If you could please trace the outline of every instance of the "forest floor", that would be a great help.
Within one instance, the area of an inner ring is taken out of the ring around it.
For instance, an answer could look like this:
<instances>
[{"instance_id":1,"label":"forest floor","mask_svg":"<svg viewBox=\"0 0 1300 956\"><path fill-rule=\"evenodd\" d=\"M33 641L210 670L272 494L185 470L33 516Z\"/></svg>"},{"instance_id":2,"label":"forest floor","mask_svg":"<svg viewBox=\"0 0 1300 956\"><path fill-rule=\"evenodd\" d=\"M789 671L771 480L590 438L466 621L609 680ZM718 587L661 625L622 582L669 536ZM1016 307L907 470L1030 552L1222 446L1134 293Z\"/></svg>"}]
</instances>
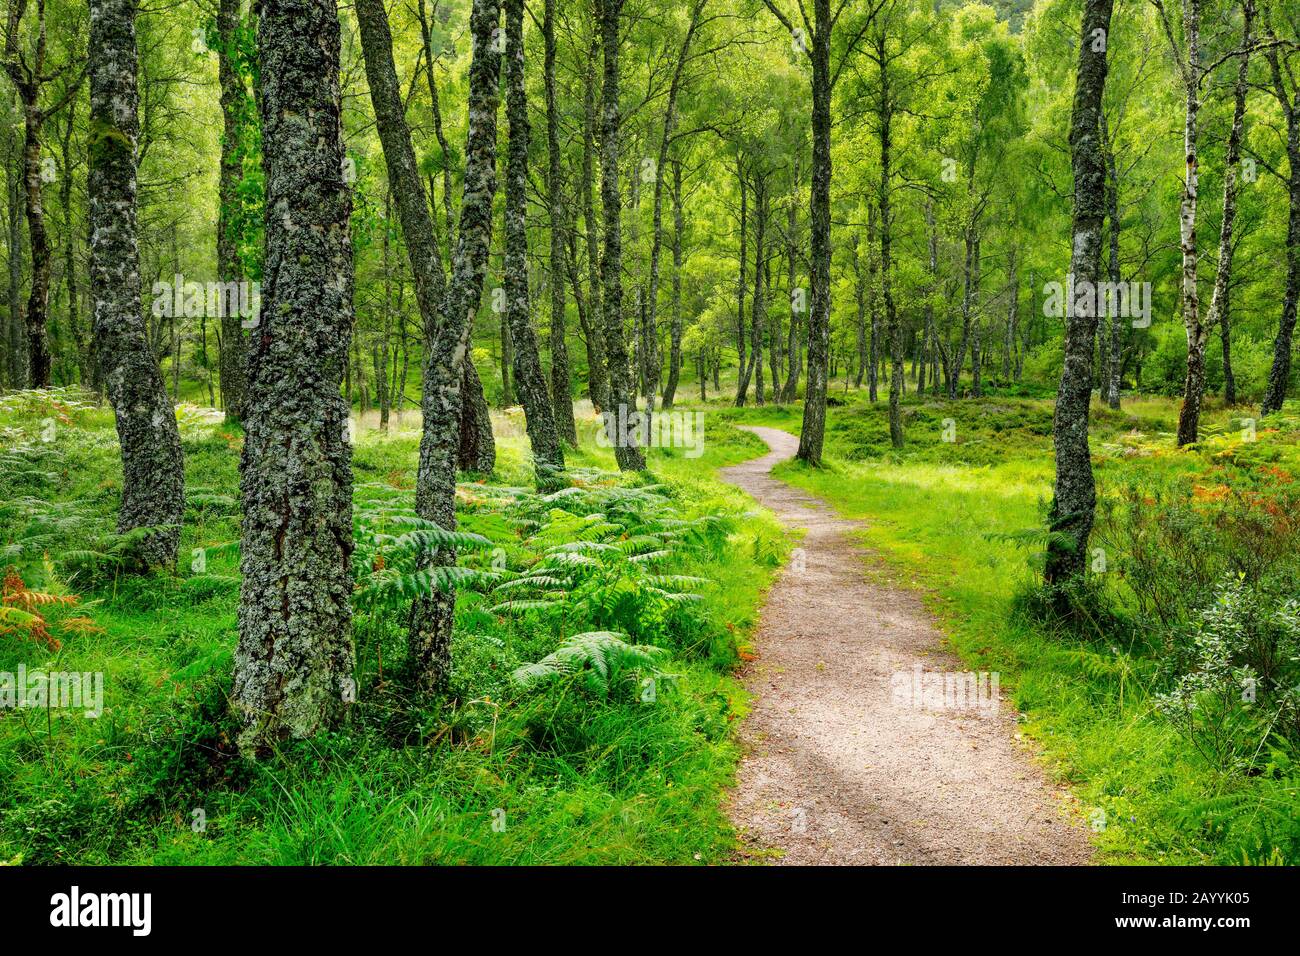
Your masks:
<instances>
[{"instance_id":1,"label":"forest floor","mask_svg":"<svg viewBox=\"0 0 1300 956\"><path fill-rule=\"evenodd\" d=\"M768 455L723 470L722 477L747 492L790 527L805 530L801 548L770 590L754 640L757 657L743 675L754 702L740 733L745 750L730 813L751 854L788 864L1078 864L1088 862L1092 851L1069 790L1049 783L1020 740L1015 712L995 692L977 708L948 709L930 697L925 708L913 701L912 682L918 668L927 676L960 674L966 669L948 648L917 594L871 580L872 557L862 552L853 534L862 524L839 517L828 505L771 476L772 467L793 457L799 439L776 428L748 427L771 447Z\"/></svg>"}]
</instances>

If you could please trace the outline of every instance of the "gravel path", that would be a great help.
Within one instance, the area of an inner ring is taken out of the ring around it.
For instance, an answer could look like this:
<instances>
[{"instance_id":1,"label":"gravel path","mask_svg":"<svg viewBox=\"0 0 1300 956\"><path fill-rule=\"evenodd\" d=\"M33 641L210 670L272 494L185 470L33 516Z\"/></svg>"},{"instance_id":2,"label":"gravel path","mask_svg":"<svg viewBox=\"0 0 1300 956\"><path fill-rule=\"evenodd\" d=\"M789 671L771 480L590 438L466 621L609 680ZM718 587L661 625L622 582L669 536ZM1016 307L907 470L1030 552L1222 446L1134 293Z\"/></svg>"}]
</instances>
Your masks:
<instances>
[{"instance_id":1,"label":"gravel path","mask_svg":"<svg viewBox=\"0 0 1300 956\"><path fill-rule=\"evenodd\" d=\"M723 477L775 512L787 526L807 529L801 548L771 587L755 638L757 656L743 676L755 700L740 733L746 751L729 811L753 858L784 864L1084 864L1092 856L1085 828L1068 822L1068 793L1050 784L1017 739L1014 709L1007 701L960 706L956 689L944 693L934 682L963 671L916 594L867 581L868 558L851 533L858 524L839 517L827 504L769 476L772 467L796 454L798 438L778 429L751 427L772 449L768 455L722 471Z\"/></svg>"}]
</instances>

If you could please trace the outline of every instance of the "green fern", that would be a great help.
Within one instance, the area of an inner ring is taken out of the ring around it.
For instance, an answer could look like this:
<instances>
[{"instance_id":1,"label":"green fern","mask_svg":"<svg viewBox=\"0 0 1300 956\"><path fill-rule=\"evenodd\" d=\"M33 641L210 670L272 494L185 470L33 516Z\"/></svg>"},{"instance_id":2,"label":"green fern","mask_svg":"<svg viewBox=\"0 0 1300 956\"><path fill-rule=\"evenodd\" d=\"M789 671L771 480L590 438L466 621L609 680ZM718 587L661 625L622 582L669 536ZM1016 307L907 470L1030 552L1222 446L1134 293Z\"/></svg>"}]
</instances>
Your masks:
<instances>
[{"instance_id":1,"label":"green fern","mask_svg":"<svg viewBox=\"0 0 1300 956\"><path fill-rule=\"evenodd\" d=\"M522 690L531 690L564 676L577 676L588 691L602 698L608 697L612 688L647 671L653 677L664 676L657 666L669 653L664 649L650 645L629 644L623 639L625 635L607 631L597 631L574 635L565 640L556 650L541 660L518 668L512 674L512 682Z\"/></svg>"}]
</instances>

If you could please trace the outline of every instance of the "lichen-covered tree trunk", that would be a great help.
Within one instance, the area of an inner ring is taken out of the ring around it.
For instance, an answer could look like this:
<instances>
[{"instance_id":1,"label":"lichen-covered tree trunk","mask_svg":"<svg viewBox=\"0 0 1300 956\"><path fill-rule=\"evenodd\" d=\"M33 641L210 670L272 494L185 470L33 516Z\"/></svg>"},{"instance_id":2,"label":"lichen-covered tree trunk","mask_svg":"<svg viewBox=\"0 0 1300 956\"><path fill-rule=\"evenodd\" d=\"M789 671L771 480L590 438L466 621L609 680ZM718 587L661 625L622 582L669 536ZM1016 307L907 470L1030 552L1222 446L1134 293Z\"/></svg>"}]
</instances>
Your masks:
<instances>
[{"instance_id":1,"label":"lichen-covered tree trunk","mask_svg":"<svg viewBox=\"0 0 1300 956\"><path fill-rule=\"evenodd\" d=\"M640 443L639 415L633 395L632 373L623 325L622 251L621 200L619 170L621 112L619 64L620 22L623 0L604 0L600 24L604 57L601 114L601 189L603 213L604 252L601 262L601 277L603 289L603 326L609 385L609 406L604 412L605 427L621 471L640 471L645 469L645 455Z\"/></svg>"},{"instance_id":2,"label":"lichen-covered tree trunk","mask_svg":"<svg viewBox=\"0 0 1300 956\"><path fill-rule=\"evenodd\" d=\"M32 264L26 313L28 368L28 378L32 387L47 388L51 383L51 359L48 340L48 306L52 259L45 222L41 173L41 132L45 116L34 100L24 104L25 124L25 138L23 154L24 183L29 246Z\"/></svg>"},{"instance_id":3,"label":"lichen-covered tree trunk","mask_svg":"<svg viewBox=\"0 0 1300 956\"><path fill-rule=\"evenodd\" d=\"M960 378L970 346L974 308L974 299L978 283L977 275L978 265L976 226L973 221L967 223L964 232L963 291L961 309L961 332L953 364L953 371L948 380L948 396L950 400L956 399L959 387Z\"/></svg>"},{"instance_id":4,"label":"lichen-covered tree trunk","mask_svg":"<svg viewBox=\"0 0 1300 956\"><path fill-rule=\"evenodd\" d=\"M1201 15L1199 0L1183 0L1183 31L1187 49L1185 62L1180 64L1184 83L1184 138L1185 170L1180 219L1180 246L1182 262L1182 309L1188 347L1184 391L1177 432L1177 444L1181 446L1198 441L1199 420L1205 384L1205 355L1209 329L1201 310L1198 283L1199 253L1196 234L1198 209L1198 178L1199 174L1198 127L1202 73L1199 36Z\"/></svg>"},{"instance_id":5,"label":"lichen-covered tree trunk","mask_svg":"<svg viewBox=\"0 0 1300 956\"><path fill-rule=\"evenodd\" d=\"M976 398L983 397L982 385L983 337L985 332L982 311L977 304L973 307L973 314L970 332L971 369L972 371L971 396ZM980 284L982 256L981 250L982 237L976 234L973 246L973 279L974 287L977 291Z\"/></svg>"},{"instance_id":6,"label":"lichen-covered tree trunk","mask_svg":"<svg viewBox=\"0 0 1300 956\"><path fill-rule=\"evenodd\" d=\"M363 54L378 131L408 253L423 324L425 355L422 377L423 424L416 495L416 514L454 531L457 466L468 470L491 471L494 448L489 417L477 372L468 354L472 320L480 301L492 227L491 208L496 189L496 119L500 57L494 46L500 6L495 2L475 3L471 17L474 48L470 79L469 124L464 188L451 283L444 278L431 215L404 115L403 100L394 63L391 32L382 0L358 0L356 7ZM408 661L409 679L420 690L442 691L449 675L451 619L455 597L450 589L435 588L430 595L417 598L411 612ZM428 563L445 567L455 562L455 550L441 547L425 555Z\"/></svg>"},{"instance_id":7,"label":"lichen-covered tree trunk","mask_svg":"<svg viewBox=\"0 0 1300 956\"><path fill-rule=\"evenodd\" d=\"M481 443L491 437L485 402L473 416L461 414L463 396L482 395L476 372L468 357L472 320L480 304L492 232L492 207L496 191L497 115L499 100L500 55L496 47L501 5L495 0L474 0L470 21L473 49L469 80L466 162L452 277L447 289L445 317L424 358L422 408L424 423L420 447L416 494L416 514L449 530L455 527L456 464L468 441ZM412 610L409 634L409 663L416 688L428 691L445 691L451 668L450 642L455 595L441 588L429 596L417 598ZM444 547L428 557L432 561L444 565L454 562L454 552Z\"/></svg>"},{"instance_id":8,"label":"lichen-covered tree trunk","mask_svg":"<svg viewBox=\"0 0 1300 956\"><path fill-rule=\"evenodd\" d=\"M583 330L588 360L588 393L595 409L599 412L609 408L609 380L604 341L599 260L599 223L595 213L593 195L595 189L594 168L597 128L596 88L597 72L601 51L601 39L597 28L593 36L588 68L584 78L581 201L583 215L588 279L585 297L580 295L577 265L576 236L570 246L569 262L571 278L581 310L584 297L587 305ZM580 310L580 324L585 317Z\"/></svg>"},{"instance_id":9,"label":"lichen-covered tree trunk","mask_svg":"<svg viewBox=\"0 0 1300 956\"><path fill-rule=\"evenodd\" d=\"M855 230L852 242L850 264L854 282L855 326L857 353L857 366L854 378L854 388L860 388L870 363L870 351L868 345L868 332L866 314L866 275L860 252L860 235Z\"/></svg>"},{"instance_id":10,"label":"lichen-covered tree trunk","mask_svg":"<svg viewBox=\"0 0 1300 956\"><path fill-rule=\"evenodd\" d=\"M243 134L241 124L247 101L247 93L233 54L240 27L240 0L220 0L217 17L218 47L218 72L223 123L218 190L218 212L216 246L218 282L224 283L242 282L245 278L237 243L243 227L240 191L242 168L240 142ZM236 422L241 420L247 389L247 347L238 310L224 309L220 318L220 353L218 358L222 401L227 421Z\"/></svg>"},{"instance_id":11,"label":"lichen-covered tree trunk","mask_svg":"<svg viewBox=\"0 0 1300 956\"><path fill-rule=\"evenodd\" d=\"M12 161L12 153L6 166L8 233L7 251L8 277L8 325L7 332L9 384L15 388L21 388L26 384L28 368L26 357L26 332L23 314L22 287L23 267L20 253L22 248L21 177L18 163Z\"/></svg>"},{"instance_id":12,"label":"lichen-covered tree trunk","mask_svg":"<svg viewBox=\"0 0 1300 956\"><path fill-rule=\"evenodd\" d=\"M673 258L672 301L672 316L670 334L669 368L661 404L664 409L672 409L681 373L683 324L682 319L682 268L683 264L682 237L684 222L682 199L681 162L675 160L672 164L673 174L672 199L673 207L673 224L672 253Z\"/></svg>"},{"instance_id":13,"label":"lichen-covered tree trunk","mask_svg":"<svg viewBox=\"0 0 1300 956\"><path fill-rule=\"evenodd\" d=\"M1120 280L1120 238L1121 222L1119 212L1119 181L1114 146L1110 139L1106 117L1103 110L1100 120L1101 145L1106 178L1106 214L1108 226L1108 279L1118 287ZM1104 354L1102 387L1104 396L1109 406L1114 409L1120 409L1120 390L1123 362L1121 323L1125 318L1113 313L1109 318L1109 332L1108 341L1102 343L1099 351Z\"/></svg>"},{"instance_id":14,"label":"lichen-covered tree trunk","mask_svg":"<svg viewBox=\"0 0 1300 956\"><path fill-rule=\"evenodd\" d=\"M830 343L830 270L831 266L830 193L832 170L831 143L831 107L830 43L833 26L830 0L814 0L815 24L811 47L812 129L812 183L810 199L811 307L808 328L807 381L799 447L797 457L811 465L820 465L824 441Z\"/></svg>"},{"instance_id":15,"label":"lichen-covered tree trunk","mask_svg":"<svg viewBox=\"0 0 1300 956\"><path fill-rule=\"evenodd\" d=\"M603 357L603 333L599 328L598 303L590 297L589 290L582 282L578 265L577 241L571 218L565 253L565 269L573 293L583 340L588 359L588 396L595 411L599 413L605 406L606 384L604 373L605 365Z\"/></svg>"},{"instance_id":16,"label":"lichen-covered tree trunk","mask_svg":"<svg viewBox=\"0 0 1300 956\"><path fill-rule=\"evenodd\" d=\"M1288 182L1289 211L1286 244L1286 275L1280 319L1274 346L1274 354L1264 398L1261 405L1261 416L1281 410L1290 383L1292 358L1292 340L1297 318L1297 307L1300 302L1300 87L1296 87L1293 78L1294 99L1288 92L1281 62L1276 46L1270 45L1264 50L1269 64L1271 88L1285 117L1287 129L1286 150L1289 171ZM1269 40L1275 43L1277 39L1270 27Z\"/></svg>"},{"instance_id":17,"label":"lichen-covered tree trunk","mask_svg":"<svg viewBox=\"0 0 1300 956\"><path fill-rule=\"evenodd\" d=\"M767 291L766 284L766 231L769 207L768 203L767 184L764 174L760 173L755 176L755 269L751 329L751 364L753 371L756 404L760 406L765 404L763 357L763 345L766 332Z\"/></svg>"},{"instance_id":18,"label":"lichen-covered tree trunk","mask_svg":"<svg viewBox=\"0 0 1300 956\"><path fill-rule=\"evenodd\" d=\"M457 469L489 476L495 469L495 441L491 425L490 411L480 377L474 364L468 353L463 363L461 386L461 410L458 436Z\"/></svg>"},{"instance_id":19,"label":"lichen-covered tree trunk","mask_svg":"<svg viewBox=\"0 0 1300 956\"><path fill-rule=\"evenodd\" d=\"M1235 404L1235 383L1231 363L1230 304L1232 267L1235 248L1233 242L1239 181L1238 176L1248 83L1249 53L1253 41L1252 33L1255 8L1253 0L1243 0L1243 41L1234 93L1234 111L1224 161L1223 207L1219 241L1217 270L1206 322L1207 332L1218 325L1222 344L1225 404Z\"/></svg>"},{"instance_id":20,"label":"lichen-covered tree trunk","mask_svg":"<svg viewBox=\"0 0 1300 956\"><path fill-rule=\"evenodd\" d=\"M1011 380L1018 330L1019 283L1017 253L1014 247L1009 251L1008 302L1008 311L1003 348L1002 377L1004 383Z\"/></svg>"},{"instance_id":21,"label":"lichen-covered tree trunk","mask_svg":"<svg viewBox=\"0 0 1300 956\"><path fill-rule=\"evenodd\" d=\"M1088 436L1089 408L1092 386L1092 357L1097 324L1096 309L1071 309L1066 320L1063 370L1054 415L1055 485L1050 513L1045 578L1050 585L1060 585L1084 575L1088 543L1094 519L1096 499ZM1095 284L1100 268L1102 222L1105 215L1105 172L1099 141L1099 119L1107 72L1106 43L1114 0L1085 0L1071 119L1070 142L1074 185L1071 236L1071 269L1077 289L1084 283Z\"/></svg>"},{"instance_id":22,"label":"lichen-covered tree trunk","mask_svg":"<svg viewBox=\"0 0 1300 956\"><path fill-rule=\"evenodd\" d=\"M439 91L434 72L436 59L429 19L426 12L425 0L418 0L417 13L420 22L421 36L425 57L425 70L429 93L434 133L442 155L442 178L443 186L442 205L445 222L446 258L450 262L454 250L455 230L452 189L452 174L451 151L444 132ZM429 201L432 205L435 200L433 185L431 178Z\"/></svg>"},{"instance_id":23,"label":"lichen-covered tree trunk","mask_svg":"<svg viewBox=\"0 0 1300 956\"><path fill-rule=\"evenodd\" d=\"M874 404L878 399L879 377L881 365L881 343L882 339L879 309L879 298L877 294L879 265L877 219L877 204L872 202L868 204L867 243L867 278L865 292L865 301L868 318L868 381L869 401Z\"/></svg>"},{"instance_id":24,"label":"lichen-covered tree trunk","mask_svg":"<svg viewBox=\"0 0 1300 956\"><path fill-rule=\"evenodd\" d=\"M372 347L372 364L374 369L377 395L380 411L380 431L388 432L391 407L391 388L389 378L389 344L393 313L391 231L388 226L392 216L392 188L390 184L385 196L383 215L384 226L381 247L382 286L382 321L379 339Z\"/></svg>"},{"instance_id":25,"label":"lichen-covered tree trunk","mask_svg":"<svg viewBox=\"0 0 1300 956\"><path fill-rule=\"evenodd\" d=\"M940 388L940 342L935 317L934 300L938 292L938 234L934 218L933 199L927 198L924 210L924 217L927 229L927 249L928 253L927 274L929 278L926 290L925 307L925 333L930 348L929 360L931 367L931 393L938 396Z\"/></svg>"},{"instance_id":26,"label":"lichen-covered tree trunk","mask_svg":"<svg viewBox=\"0 0 1300 956\"><path fill-rule=\"evenodd\" d=\"M495 468L495 442L491 425L490 412L478 373L467 350L462 377L458 469L489 475ZM429 93L433 131L442 155L442 207L445 224L445 255L448 268L452 268L456 242L456 228L452 181L453 175L452 152L444 131L439 88L434 75L436 56L432 41L433 36L423 0L418 0L417 11L425 57L425 72ZM428 200L432 206L435 200L433 181L431 176Z\"/></svg>"},{"instance_id":27,"label":"lichen-covered tree trunk","mask_svg":"<svg viewBox=\"0 0 1300 956\"><path fill-rule=\"evenodd\" d=\"M91 352L86 331L83 327L80 306L80 291L77 280L76 232L72 201L73 181L72 137L76 119L76 99L69 103L62 139L62 165L63 173L60 183L60 205L62 210L64 231L63 252L64 280L68 299L67 306L68 325L74 341L79 382L85 388L91 388L94 377L91 368Z\"/></svg>"},{"instance_id":28,"label":"lichen-covered tree trunk","mask_svg":"<svg viewBox=\"0 0 1300 956\"><path fill-rule=\"evenodd\" d=\"M176 419L161 373L147 343L142 315L137 216L136 146L139 127L137 114L135 0L94 0L91 5L90 123L88 189L91 232L90 273L94 325L108 396L114 409L123 471L119 533L142 527L163 528L144 539L139 555L146 564L173 564L176 558L184 507L182 452Z\"/></svg>"},{"instance_id":29,"label":"lichen-covered tree trunk","mask_svg":"<svg viewBox=\"0 0 1300 956\"><path fill-rule=\"evenodd\" d=\"M797 265L795 237L798 222L796 197L799 186L799 156L797 152L793 159L791 180L792 196L787 208L786 252L787 268L787 288L790 306L790 320L786 353L788 358L788 370L779 401L783 403L793 402L796 397L799 379L801 374L802 356L800 333L801 302L797 301L799 297L799 291L796 286L796 269Z\"/></svg>"},{"instance_id":30,"label":"lichen-covered tree trunk","mask_svg":"<svg viewBox=\"0 0 1300 956\"><path fill-rule=\"evenodd\" d=\"M508 314L503 308L499 315L499 339L500 351L499 355L501 383L501 405L508 408L516 404L515 394L512 385L512 369L513 363L512 342Z\"/></svg>"},{"instance_id":31,"label":"lichen-covered tree trunk","mask_svg":"<svg viewBox=\"0 0 1300 956\"><path fill-rule=\"evenodd\" d=\"M504 67L509 129L504 208L504 282L506 301L506 316L511 332L515 386L524 409L526 430L540 478L544 468L559 469L564 468L564 456L554 417L554 412L541 365L536 334L531 322L526 226L529 123L524 68L523 0L505 0L506 44Z\"/></svg>"},{"instance_id":32,"label":"lichen-covered tree trunk","mask_svg":"<svg viewBox=\"0 0 1300 956\"><path fill-rule=\"evenodd\" d=\"M661 364L658 345L657 309L663 229L662 216L665 170L677 120L677 104L683 72L687 62L692 41L700 22L700 17L708 0L694 0L691 9L689 25L676 60L667 96L654 180L652 223L652 242L649 273L649 289L646 304L646 334L642 340L652 347L647 365L650 372L647 396L647 408L653 404L653 392L657 389ZM674 360L670 351L670 368L669 377L675 391L676 377L672 365ZM669 408L673 402L665 387L663 406ZM680 365L680 353L675 361Z\"/></svg>"},{"instance_id":33,"label":"lichen-covered tree trunk","mask_svg":"<svg viewBox=\"0 0 1300 956\"><path fill-rule=\"evenodd\" d=\"M892 290L892 126L893 110L888 75L882 58L879 118L881 147L880 179L881 279L881 292L889 338L891 370L890 385L889 416L891 442L894 448L902 448L904 440L901 419L901 402L904 386L904 348L902 320L897 312Z\"/></svg>"},{"instance_id":34,"label":"lichen-covered tree trunk","mask_svg":"<svg viewBox=\"0 0 1300 956\"><path fill-rule=\"evenodd\" d=\"M48 315L52 260L43 202L42 137L45 122L70 102L80 86L80 77L67 84L59 99L48 107L42 107L42 90L71 67L71 62L53 70L47 60L48 47L45 3L37 3L31 48L24 52L20 38L21 25L26 11L26 2L11 3L5 35L4 68L14 86L23 123L22 181L31 265L29 292L25 314L25 348L27 359L26 376L31 387L45 388L51 385L51 356L48 338Z\"/></svg>"},{"instance_id":35,"label":"lichen-covered tree trunk","mask_svg":"<svg viewBox=\"0 0 1300 956\"><path fill-rule=\"evenodd\" d=\"M550 302L551 401L556 430L560 437L573 447L578 443L573 409L571 375L567 344L565 281L565 250L568 219L564 197L563 163L559 139L559 119L556 95L556 64L557 48L555 32L556 0L545 0L543 20L544 64L544 86L546 111L548 168L547 179L550 241L548 258Z\"/></svg>"},{"instance_id":36,"label":"lichen-covered tree trunk","mask_svg":"<svg viewBox=\"0 0 1300 956\"><path fill-rule=\"evenodd\" d=\"M750 374L747 362L747 345L745 315L745 303L747 288L748 187L743 168L738 161L737 171L738 186L740 195L739 244L737 289L736 336L738 360L738 379L735 403L736 407L744 407Z\"/></svg>"},{"instance_id":37,"label":"lichen-covered tree trunk","mask_svg":"<svg viewBox=\"0 0 1300 956\"><path fill-rule=\"evenodd\" d=\"M233 700L244 721L239 743L245 753L262 753L282 739L309 737L338 721L355 698L351 610L352 488L349 410L340 392L353 324L353 262L350 232L351 194L343 178L344 156L339 75L340 31L335 0L263 0L258 30L265 186L265 264L260 322L250 342L241 483L243 503L242 574Z\"/></svg>"}]
</instances>

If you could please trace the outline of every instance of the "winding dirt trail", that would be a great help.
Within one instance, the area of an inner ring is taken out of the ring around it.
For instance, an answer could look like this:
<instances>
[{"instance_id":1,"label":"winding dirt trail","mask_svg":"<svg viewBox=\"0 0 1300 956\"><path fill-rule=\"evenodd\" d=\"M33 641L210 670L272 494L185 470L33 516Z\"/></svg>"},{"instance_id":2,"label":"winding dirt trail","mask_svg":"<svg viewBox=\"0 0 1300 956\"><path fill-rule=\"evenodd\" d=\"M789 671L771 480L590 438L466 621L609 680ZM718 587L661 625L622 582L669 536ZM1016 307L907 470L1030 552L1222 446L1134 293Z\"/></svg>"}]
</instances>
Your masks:
<instances>
[{"instance_id":1,"label":"winding dirt trail","mask_svg":"<svg viewBox=\"0 0 1300 956\"><path fill-rule=\"evenodd\" d=\"M916 593L868 581L868 558L851 534L859 524L839 517L827 504L769 476L773 466L794 456L799 440L777 428L749 427L772 449L766 456L723 470L722 476L770 509L789 527L807 528L801 551L772 584L756 635L757 656L743 676L755 700L740 732L745 751L729 813L754 857L784 864L1083 864L1092 856L1085 829L1068 822L1066 791L1052 787L1016 740L1014 707L958 709L912 703L915 669L952 674L966 669L948 649Z\"/></svg>"}]
</instances>

